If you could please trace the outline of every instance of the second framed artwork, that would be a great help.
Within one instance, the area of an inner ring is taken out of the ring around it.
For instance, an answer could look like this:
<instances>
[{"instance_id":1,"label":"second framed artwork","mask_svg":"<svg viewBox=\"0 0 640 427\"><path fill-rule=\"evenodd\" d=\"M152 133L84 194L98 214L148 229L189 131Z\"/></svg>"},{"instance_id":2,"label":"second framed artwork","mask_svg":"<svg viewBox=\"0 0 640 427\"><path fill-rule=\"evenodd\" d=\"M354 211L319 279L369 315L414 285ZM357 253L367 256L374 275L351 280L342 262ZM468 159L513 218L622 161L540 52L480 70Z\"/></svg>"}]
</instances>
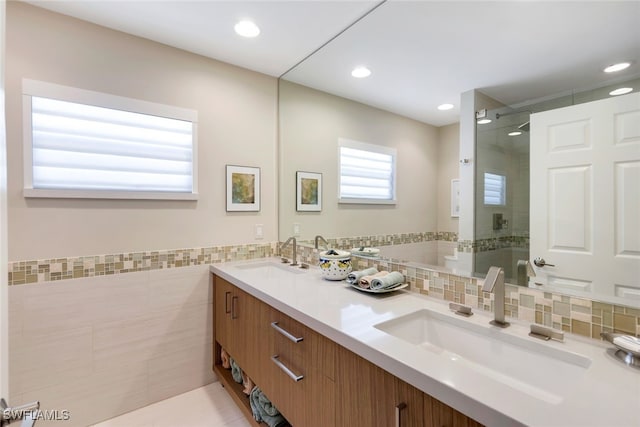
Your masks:
<instances>
[{"instance_id":1,"label":"second framed artwork","mask_svg":"<svg viewBox=\"0 0 640 427\"><path fill-rule=\"evenodd\" d=\"M226 209L228 212L239 211L260 211L260 168L256 167L251 167L228 165L226 167Z\"/></svg>"},{"instance_id":2,"label":"second framed artwork","mask_svg":"<svg viewBox=\"0 0 640 427\"><path fill-rule=\"evenodd\" d=\"M296 174L296 211L305 211L318 212L322 210L322 174L320 173L297 171Z\"/></svg>"}]
</instances>

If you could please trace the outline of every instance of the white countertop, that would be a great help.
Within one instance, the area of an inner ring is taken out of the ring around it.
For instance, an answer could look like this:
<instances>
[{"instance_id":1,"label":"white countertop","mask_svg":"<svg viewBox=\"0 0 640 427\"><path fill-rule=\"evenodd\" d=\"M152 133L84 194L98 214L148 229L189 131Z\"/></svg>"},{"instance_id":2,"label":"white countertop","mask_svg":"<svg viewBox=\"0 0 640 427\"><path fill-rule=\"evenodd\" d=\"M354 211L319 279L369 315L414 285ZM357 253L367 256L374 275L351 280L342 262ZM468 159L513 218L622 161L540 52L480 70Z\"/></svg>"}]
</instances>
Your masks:
<instances>
[{"instance_id":1,"label":"white countertop","mask_svg":"<svg viewBox=\"0 0 640 427\"><path fill-rule=\"evenodd\" d=\"M266 274L259 269L242 267L280 261L274 258L212 265L209 271L229 281L245 291L407 382L470 417L488 426L528 425L533 426L610 426L623 427L640 426L640 369L630 367L613 358L608 350L612 345L565 333L565 342L543 341L528 337L529 325L512 319L510 328L501 329L488 325L491 315L476 310L475 315L463 320L492 329L491 333L508 334L531 340L532 346L547 346L544 350L561 350L582 355L591 360L591 365L563 387L562 398L552 401L535 398L518 388L481 373L444 354L425 350L377 329L373 325L422 309L426 309L459 319L448 308L448 303L404 290L376 295L357 291L344 282L322 280L319 268L299 270L300 274L283 273ZM549 369L544 366L521 366L524 370ZM558 378L562 379L564 372L557 372Z\"/></svg>"}]
</instances>

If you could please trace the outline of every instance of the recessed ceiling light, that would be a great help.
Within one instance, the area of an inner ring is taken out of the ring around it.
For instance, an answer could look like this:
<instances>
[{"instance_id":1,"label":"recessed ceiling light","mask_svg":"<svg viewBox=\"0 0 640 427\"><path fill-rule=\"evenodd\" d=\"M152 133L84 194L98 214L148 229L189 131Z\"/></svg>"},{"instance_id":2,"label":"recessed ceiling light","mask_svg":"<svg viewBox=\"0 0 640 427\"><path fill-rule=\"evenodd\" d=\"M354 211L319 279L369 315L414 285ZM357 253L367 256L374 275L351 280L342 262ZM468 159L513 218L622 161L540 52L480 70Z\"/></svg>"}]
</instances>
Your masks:
<instances>
[{"instance_id":1,"label":"recessed ceiling light","mask_svg":"<svg viewBox=\"0 0 640 427\"><path fill-rule=\"evenodd\" d=\"M242 20L237 23L234 27L235 32L239 35L245 37L250 38L258 36L260 34L260 30L258 26L254 22L247 20Z\"/></svg>"},{"instance_id":2,"label":"recessed ceiling light","mask_svg":"<svg viewBox=\"0 0 640 427\"><path fill-rule=\"evenodd\" d=\"M356 78L365 78L371 75L371 72L367 67L361 66L354 68L352 72L351 73L352 76Z\"/></svg>"},{"instance_id":3,"label":"recessed ceiling light","mask_svg":"<svg viewBox=\"0 0 640 427\"><path fill-rule=\"evenodd\" d=\"M512 131L514 132L510 132L509 131L508 136L518 136L522 134L522 132L520 131Z\"/></svg>"},{"instance_id":4,"label":"recessed ceiling light","mask_svg":"<svg viewBox=\"0 0 640 427\"><path fill-rule=\"evenodd\" d=\"M622 87L624 88L619 88L609 92L609 95L615 96L620 95L626 94L631 92L632 90L633 92L633 88L627 87Z\"/></svg>"},{"instance_id":5,"label":"recessed ceiling light","mask_svg":"<svg viewBox=\"0 0 640 427\"><path fill-rule=\"evenodd\" d=\"M492 120L488 119L481 119L477 121L477 124L487 124L492 122Z\"/></svg>"},{"instance_id":6,"label":"recessed ceiling light","mask_svg":"<svg viewBox=\"0 0 640 427\"><path fill-rule=\"evenodd\" d=\"M438 106L437 109L443 111L449 110L454 108L454 105L452 104L446 103Z\"/></svg>"},{"instance_id":7,"label":"recessed ceiling light","mask_svg":"<svg viewBox=\"0 0 640 427\"><path fill-rule=\"evenodd\" d=\"M621 71L627 68L631 65L629 62L624 62L615 64L609 66L604 69L604 72L609 73L611 73Z\"/></svg>"}]
</instances>

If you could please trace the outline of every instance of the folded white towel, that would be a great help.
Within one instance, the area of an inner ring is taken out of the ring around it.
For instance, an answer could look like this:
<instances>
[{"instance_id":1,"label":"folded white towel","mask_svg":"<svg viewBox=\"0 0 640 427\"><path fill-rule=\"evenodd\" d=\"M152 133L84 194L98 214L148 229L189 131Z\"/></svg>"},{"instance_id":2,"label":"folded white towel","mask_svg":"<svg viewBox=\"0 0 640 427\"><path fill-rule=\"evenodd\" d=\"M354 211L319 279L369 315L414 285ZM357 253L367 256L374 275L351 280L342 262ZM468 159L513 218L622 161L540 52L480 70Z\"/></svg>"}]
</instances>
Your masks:
<instances>
[{"instance_id":1,"label":"folded white towel","mask_svg":"<svg viewBox=\"0 0 640 427\"><path fill-rule=\"evenodd\" d=\"M632 352L636 353L640 353L640 339L627 335L622 336L618 336L614 338L613 343L620 347Z\"/></svg>"}]
</instances>

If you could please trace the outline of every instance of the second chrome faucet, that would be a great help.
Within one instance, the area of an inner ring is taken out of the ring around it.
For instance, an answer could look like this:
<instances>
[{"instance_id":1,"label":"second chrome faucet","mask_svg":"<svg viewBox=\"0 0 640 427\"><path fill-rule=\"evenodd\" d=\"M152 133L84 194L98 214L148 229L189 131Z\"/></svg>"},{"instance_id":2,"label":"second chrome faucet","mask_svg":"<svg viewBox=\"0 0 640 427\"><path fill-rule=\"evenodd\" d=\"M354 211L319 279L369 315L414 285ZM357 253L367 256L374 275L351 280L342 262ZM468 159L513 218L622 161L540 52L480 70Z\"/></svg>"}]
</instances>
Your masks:
<instances>
[{"instance_id":1,"label":"second chrome faucet","mask_svg":"<svg viewBox=\"0 0 640 427\"><path fill-rule=\"evenodd\" d=\"M291 242L292 245L292 261L291 266L297 266L297 242L295 237L290 237L290 238L280 245L280 253L282 256L282 250L286 248Z\"/></svg>"},{"instance_id":2,"label":"second chrome faucet","mask_svg":"<svg viewBox=\"0 0 640 427\"><path fill-rule=\"evenodd\" d=\"M494 293L494 320L490 322L493 325L503 328L508 327L509 323L505 321L505 289L504 272L502 268L491 266L486 276L482 290L483 292Z\"/></svg>"}]
</instances>

